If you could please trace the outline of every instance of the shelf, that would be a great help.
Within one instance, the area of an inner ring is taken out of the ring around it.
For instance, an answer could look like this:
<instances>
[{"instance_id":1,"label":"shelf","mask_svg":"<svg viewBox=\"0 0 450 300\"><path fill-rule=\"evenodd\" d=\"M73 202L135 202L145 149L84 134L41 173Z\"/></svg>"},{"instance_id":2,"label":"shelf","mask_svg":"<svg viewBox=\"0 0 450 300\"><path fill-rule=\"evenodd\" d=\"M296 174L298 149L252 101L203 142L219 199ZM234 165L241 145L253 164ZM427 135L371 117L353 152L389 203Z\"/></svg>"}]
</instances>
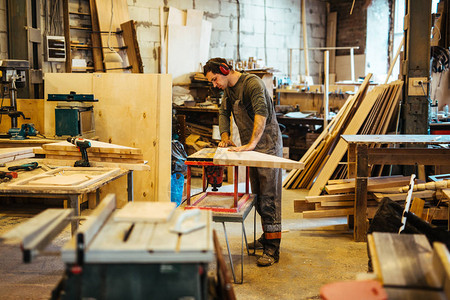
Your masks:
<instances>
[{"instance_id":1,"label":"shelf","mask_svg":"<svg viewBox=\"0 0 450 300\"><path fill-rule=\"evenodd\" d=\"M94 70L94 68L92 67L72 67L73 70Z\"/></svg>"},{"instance_id":2,"label":"shelf","mask_svg":"<svg viewBox=\"0 0 450 300\"><path fill-rule=\"evenodd\" d=\"M70 26L70 29L79 30L93 31L92 30L92 28L90 27L82 27L74 26Z\"/></svg>"},{"instance_id":3,"label":"shelf","mask_svg":"<svg viewBox=\"0 0 450 300\"><path fill-rule=\"evenodd\" d=\"M77 12L69 12L69 14L76 15L86 16L90 16L90 14L89 13Z\"/></svg>"},{"instance_id":4,"label":"shelf","mask_svg":"<svg viewBox=\"0 0 450 300\"><path fill-rule=\"evenodd\" d=\"M88 50L89 50L93 47L91 45L81 44L70 44L70 47L73 48L80 48Z\"/></svg>"}]
</instances>

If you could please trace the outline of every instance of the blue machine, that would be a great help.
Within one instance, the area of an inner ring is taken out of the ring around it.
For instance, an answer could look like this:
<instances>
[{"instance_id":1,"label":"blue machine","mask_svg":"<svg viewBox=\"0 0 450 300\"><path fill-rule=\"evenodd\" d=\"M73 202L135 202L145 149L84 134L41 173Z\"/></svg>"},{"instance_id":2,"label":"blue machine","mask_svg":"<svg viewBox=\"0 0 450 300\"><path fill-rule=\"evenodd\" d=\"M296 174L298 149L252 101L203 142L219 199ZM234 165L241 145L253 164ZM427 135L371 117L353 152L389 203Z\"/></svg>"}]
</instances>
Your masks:
<instances>
[{"instance_id":1,"label":"blue machine","mask_svg":"<svg viewBox=\"0 0 450 300\"><path fill-rule=\"evenodd\" d=\"M77 94L73 91L68 94L49 94L47 101L59 101L57 106L55 109L55 132L56 136L82 136L93 135L95 132L94 121L93 104L88 102L99 102L92 94Z\"/></svg>"}]
</instances>

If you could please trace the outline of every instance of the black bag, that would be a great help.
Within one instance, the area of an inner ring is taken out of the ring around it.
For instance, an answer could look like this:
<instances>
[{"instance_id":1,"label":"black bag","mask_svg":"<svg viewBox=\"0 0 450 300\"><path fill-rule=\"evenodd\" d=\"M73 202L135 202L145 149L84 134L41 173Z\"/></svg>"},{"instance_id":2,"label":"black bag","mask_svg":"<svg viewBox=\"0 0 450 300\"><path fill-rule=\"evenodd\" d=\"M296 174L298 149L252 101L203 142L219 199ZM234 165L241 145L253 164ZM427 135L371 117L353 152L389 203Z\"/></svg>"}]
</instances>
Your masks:
<instances>
[{"instance_id":1,"label":"black bag","mask_svg":"<svg viewBox=\"0 0 450 300\"><path fill-rule=\"evenodd\" d=\"M182 143L176 140L172 140L172 163L171 170L172 174L179 172L186 176L187 167L185 164L186 158L187 160L187 155L184 149L184 147Z\"/></svg>"}]
</instances>

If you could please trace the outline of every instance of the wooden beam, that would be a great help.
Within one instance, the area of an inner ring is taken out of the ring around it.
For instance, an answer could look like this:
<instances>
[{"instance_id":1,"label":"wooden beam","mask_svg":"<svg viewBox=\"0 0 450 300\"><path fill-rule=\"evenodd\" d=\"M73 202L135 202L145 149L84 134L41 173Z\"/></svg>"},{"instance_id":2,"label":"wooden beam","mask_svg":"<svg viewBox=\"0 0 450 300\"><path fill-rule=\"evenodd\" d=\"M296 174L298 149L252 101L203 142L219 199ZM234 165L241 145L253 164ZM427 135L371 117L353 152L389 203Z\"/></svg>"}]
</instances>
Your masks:
<instances>
[{"instance_id":1,"label":"wooden beam","mask_svg":"<svg viewBox=\"0 0 450 300\"><path fill-rule=\"evenodd\" d=\"M140 53L139 44L137 40L136 29L134 21L130 20L120 25L123 32L122 34L124 41L125 46L128 46L126 51L128 58L130 66L131 64L132 70L131 68L132 73L144 73L143 63L141 57Z\"/></svg>"},{"instance_id":2,"label":"wooden beam","mask_svg":"<svg viewBox=\"0 0 450 300\"><path fill-rule=\"evenodd\" d=\"M301 6L302 24L303 40L303 44L305 63L305 76L309 76L309 55L308 51L309 51L308 47L306 21L306 10L305 1L307 0L301 0Z\"/></svg>"}]
</instances>

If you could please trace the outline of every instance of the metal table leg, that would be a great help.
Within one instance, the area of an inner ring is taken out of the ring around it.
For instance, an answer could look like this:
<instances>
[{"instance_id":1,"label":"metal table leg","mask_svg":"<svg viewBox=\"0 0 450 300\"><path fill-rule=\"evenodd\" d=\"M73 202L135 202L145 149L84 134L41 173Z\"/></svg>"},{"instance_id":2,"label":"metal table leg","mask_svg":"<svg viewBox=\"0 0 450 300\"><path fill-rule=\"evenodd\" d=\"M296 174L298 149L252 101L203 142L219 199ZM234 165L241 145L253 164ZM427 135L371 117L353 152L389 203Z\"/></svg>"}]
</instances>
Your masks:
<instances>
[{"instance_id":1,"label":"metal table leg","mask_svg":"<svg viewBox=\"0 0 450 300\"><path fill-rule=\"evenodd\" d=\"M242 284L243 282L243 270L244 250L244 239L245 237L245 241L248 255L250 255L248 247L247 241L244 224L244 221L241 222L242 227L241 238L241 261L240 259L241 267L241 278L240 282L237 282L236 277L234 270L234 266L232 258L226 229L225 222L222 222L224 229L225 238L230 262L230 265L233 277L234 283L238 284Z\"/></svg>"},{"instance_id":2,"label":"metal table leg","mask_svg":"<svg viewBox=\"0 0 450 300\"><path fill-rule=\"evenodd\" d=\"M100 189L97 189L96 192L96 207L99 205L100 201Z\"/></svg>"},{"instance_id":3,"label":"metal table leg","mask_svg":"<svg viewBox=\"0 0 450 300\"><path fill-rule=\"evenodd\" d=\"M129 170L128 174L127 175L127 182L128 190L127 188L128 194L128 202L133 202L134 193L133 192L133 170Z\"/></svg>"},{"instance_id":4,"label":"metal table leg","mask_svg":"<svg viewBox=\"0 0 450 300\"><path fill-rule=\"evenodd\" d=\"M256 206L254 206L254 223L253 221L254 225L254 245L256 242ZM252 256L253 255L256 255L256 247L254 247L253 252Z\"/></svg>"},{"instance_id":5,"label":"metal table leg","mask_svg":"<svg viewBox=\"0 0 450 300\"><path fill-rule=\"evenodd\" d=\"M229 258L230 262L231 269L234 282L234 283L238 283L236 281L236 277L235 275L233 262L230 250L229 242L228 241L226 228L225 223L226 222L222 222L224 230L224 231L226 242L228 253Z\"/></svg>"},{"instance_id":6,"label":"metal table leg","mask_svg":"<svg viewBox=\"0 0 450 300\"><path fill-rule=\"evenodd\" d=\"M244 283L243 282L243 267L244 251L243 246L245 233L244 222L243 220L241 224L242 225L241 242L241 280L240 284ZM248 247L246 237L245 238L246 242L247 250L248 252Z\"/></svg>"},{"instance_id":7,"label":"metal table leg","mask_svg":"<svg viewBox=\"0 0 450 300\"><path fill-rule=\"evenodd\" d=\"M71 222L71 234L74 235L78 228L78 221L79 223L78 217L80 216L79 203L79 196L81 195L75 194L69 194L68 197L69 198L70 208L74 209L74 217L75 217Z\"/></svg>"}]
</instances>

